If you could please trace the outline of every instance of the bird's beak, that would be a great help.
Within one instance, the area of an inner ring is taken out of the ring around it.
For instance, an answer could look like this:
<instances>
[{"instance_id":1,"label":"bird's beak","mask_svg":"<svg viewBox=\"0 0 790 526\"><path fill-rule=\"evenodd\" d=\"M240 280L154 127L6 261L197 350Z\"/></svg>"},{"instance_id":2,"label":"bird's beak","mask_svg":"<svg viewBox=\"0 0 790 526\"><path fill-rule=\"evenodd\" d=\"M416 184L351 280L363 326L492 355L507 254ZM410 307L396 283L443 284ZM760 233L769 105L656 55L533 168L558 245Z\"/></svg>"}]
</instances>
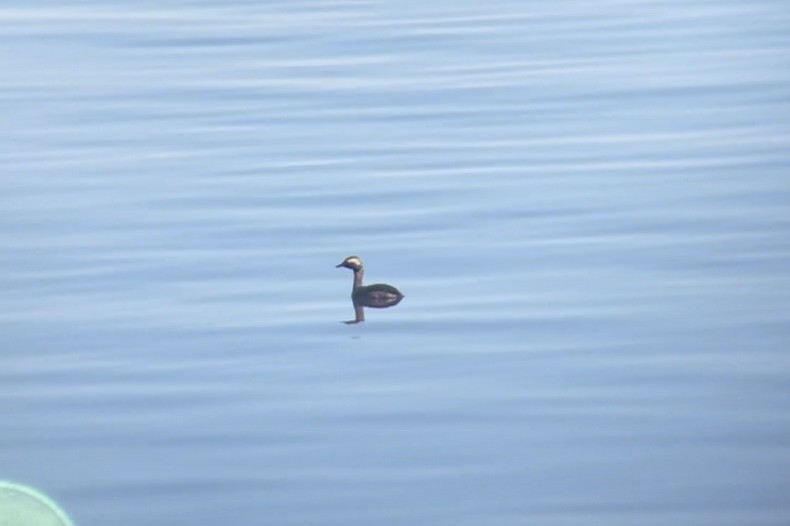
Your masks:
<instances>
[{"instance_id":1,"label":"bird's beak","mask_svg":"<svg viewBox=\"0 0 790 526\"><path fill-rule=\"evenodd\" d=\"M336 268L339 268L344 266L342 262L340 264L336 265L335 269Z\"/></svg>"}]
</instances>

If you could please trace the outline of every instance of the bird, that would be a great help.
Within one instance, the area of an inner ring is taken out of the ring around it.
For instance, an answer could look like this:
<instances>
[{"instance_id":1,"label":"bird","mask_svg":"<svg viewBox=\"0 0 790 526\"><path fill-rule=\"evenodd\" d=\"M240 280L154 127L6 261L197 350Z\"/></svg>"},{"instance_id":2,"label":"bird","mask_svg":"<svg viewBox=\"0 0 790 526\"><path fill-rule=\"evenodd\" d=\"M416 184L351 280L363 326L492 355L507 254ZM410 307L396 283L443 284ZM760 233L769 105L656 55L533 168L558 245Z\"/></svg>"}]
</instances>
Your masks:
<instances>
[{"instance_id":1,"label":"bird","mask_svg":"<svg viewBox=\"0 0 790 526\"><path fill-rule=\"evenodd\" d=\"M357 256L349 256L335 267L352 269L354 273L351 297L354 304L375 308L387 308L398 304L405 297L396 287L386 284L374 284L366 286L362 284L363 280L364 270L361 259Z\"/></svg>"}]
</instances>

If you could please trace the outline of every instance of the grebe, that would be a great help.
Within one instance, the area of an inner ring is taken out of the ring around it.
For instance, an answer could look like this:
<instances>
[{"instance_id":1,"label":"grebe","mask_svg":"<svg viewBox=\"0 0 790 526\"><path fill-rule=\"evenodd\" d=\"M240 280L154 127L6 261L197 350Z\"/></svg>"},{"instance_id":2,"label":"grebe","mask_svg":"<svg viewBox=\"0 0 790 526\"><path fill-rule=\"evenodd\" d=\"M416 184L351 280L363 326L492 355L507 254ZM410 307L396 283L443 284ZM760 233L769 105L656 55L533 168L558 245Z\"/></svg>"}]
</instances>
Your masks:
<instances>
[{"instance_id":1,"label":"grebe","mask_svg":"<svg viewBox=\"0 0 790 526\"><path fill-rule=\"evenodd\" d=\"M358 256L349 256L335 267L337 268L344 267L354 271L353 285L351 297L355 305L361 305L376 308L384 308L396 305L403 299L404 295L396 288L387 284L375 284L364 286L362 284L364 272L363 265Z\"/></svg>"}]
</instances>

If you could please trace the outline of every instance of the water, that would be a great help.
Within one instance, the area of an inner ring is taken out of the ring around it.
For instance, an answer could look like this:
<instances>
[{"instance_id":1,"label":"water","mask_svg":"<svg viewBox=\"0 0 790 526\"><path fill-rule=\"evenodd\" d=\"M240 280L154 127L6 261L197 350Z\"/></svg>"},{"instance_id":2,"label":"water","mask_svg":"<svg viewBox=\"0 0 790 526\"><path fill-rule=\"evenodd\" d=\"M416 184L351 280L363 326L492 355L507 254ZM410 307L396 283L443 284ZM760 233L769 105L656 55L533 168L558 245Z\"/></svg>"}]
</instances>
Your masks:
<instances>
[{"instance_id":1,"label":"water","mask_svg":"<svg viewBox=\"0 0 790 526\"><path fill-rule=\"evenodd\" d=\"M0 10L0 172L2 323L0 478L34 485L57 500L79 525L216 524L231 518L248 524L659 525L788 524L785 489L790 482L790 319L790 63L790 14L780 1L567 1L545 4L461 2L159 2L9 3ZM365 324L351 325L350 272L333 266L352 253L363 257L369 282L391 282L407 295L395 309L367 311Z\"/></svg>"}]
</instances>

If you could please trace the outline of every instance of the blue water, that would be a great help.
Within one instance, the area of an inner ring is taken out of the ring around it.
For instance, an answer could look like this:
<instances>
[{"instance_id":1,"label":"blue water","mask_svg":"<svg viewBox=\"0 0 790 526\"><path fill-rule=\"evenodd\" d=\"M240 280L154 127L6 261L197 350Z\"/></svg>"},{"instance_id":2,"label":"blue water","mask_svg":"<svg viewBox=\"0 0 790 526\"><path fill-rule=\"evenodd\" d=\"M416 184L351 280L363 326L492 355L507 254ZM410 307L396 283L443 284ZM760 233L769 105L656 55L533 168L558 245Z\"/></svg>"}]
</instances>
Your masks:
<instances>
[{"instance_id":1,"label":"blue water","mask_svg":"<svg viewBox=\"0 0 790 526\"><path fill-rule=\"evenodd\" d=\"M782 0L482 2L37 2L16 1L0 7L0 390L0 478L36 486L61 504L79 526L240 523L290 525L787 525L790 521L790 124L790 12ZM368 282L391 282L407 295L394 309L366 311L366 323L352 325L351 274L335 265L352 253L365 260Z\"/></svg>"}]
</instances>

